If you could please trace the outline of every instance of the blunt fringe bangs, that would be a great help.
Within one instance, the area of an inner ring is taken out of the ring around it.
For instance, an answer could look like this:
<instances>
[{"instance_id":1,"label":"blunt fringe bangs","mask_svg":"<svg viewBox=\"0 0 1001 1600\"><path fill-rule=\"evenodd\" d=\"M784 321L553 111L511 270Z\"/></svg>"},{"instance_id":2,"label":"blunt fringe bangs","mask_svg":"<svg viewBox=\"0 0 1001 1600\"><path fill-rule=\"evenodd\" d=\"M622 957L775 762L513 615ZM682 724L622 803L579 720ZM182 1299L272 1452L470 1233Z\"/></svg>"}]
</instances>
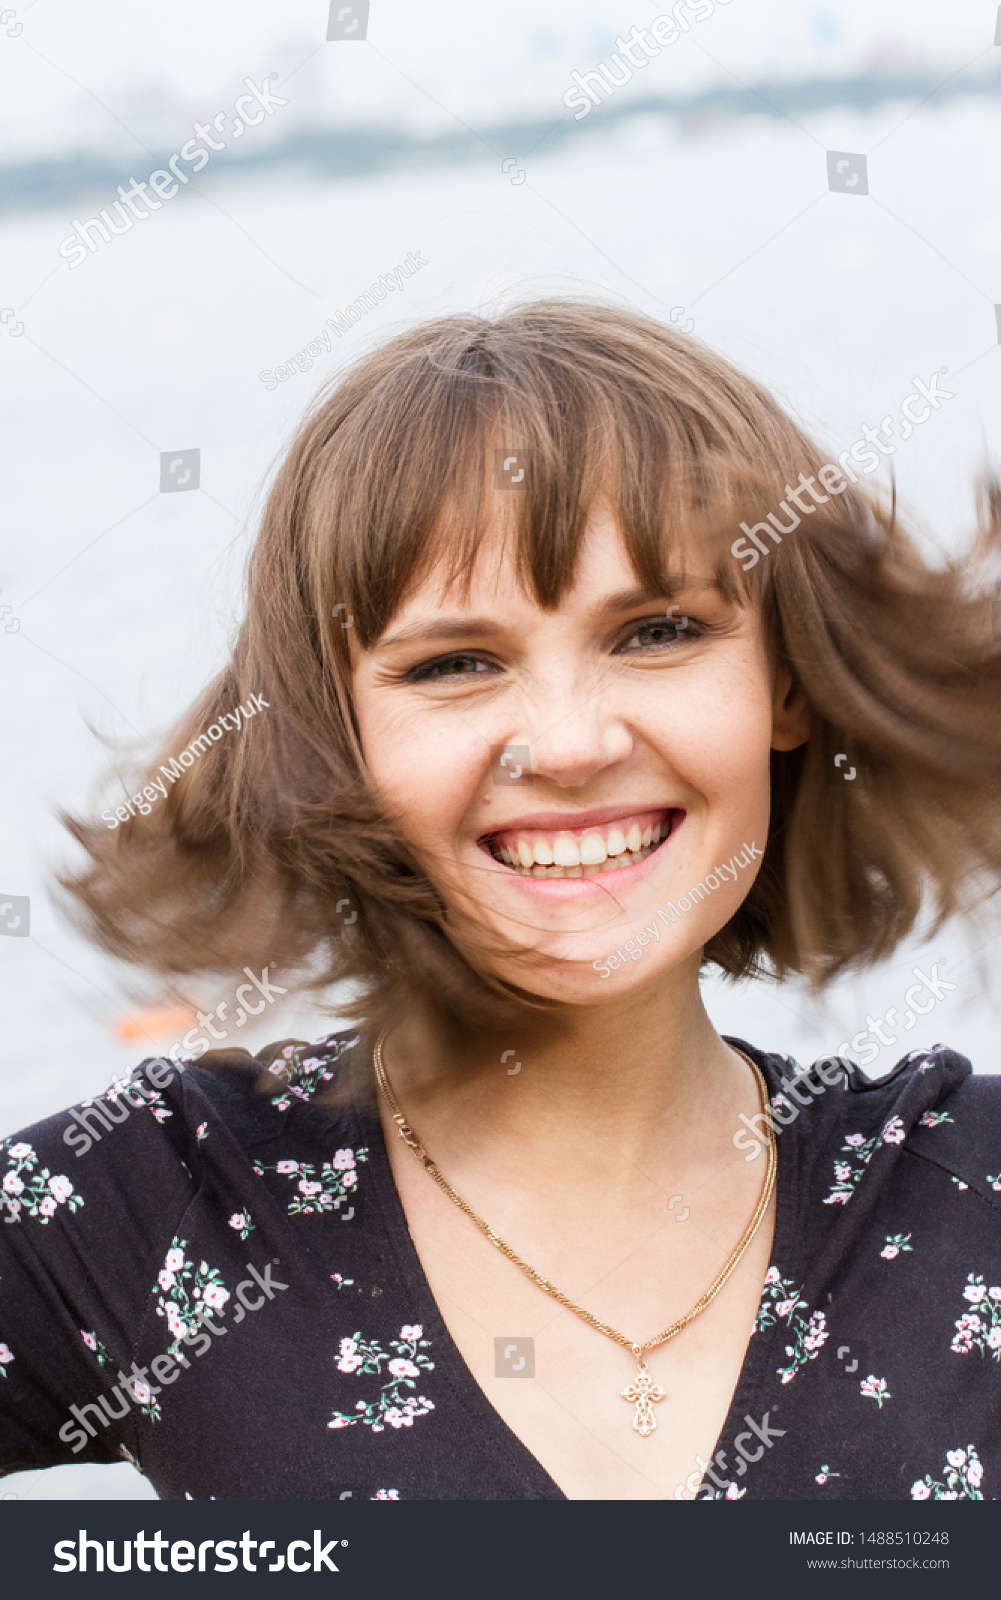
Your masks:
<instances>
[{"instance_id":1,"label":"blunt fringe bangs","mask_svg":"<svg viewBox=\"0 0 1001 1600\"><path fill-rule=\"evenodd\" d=\"M229 661L139 773L140 784L235 706L261 694L270 708L181 772L161 803L112 832L96 819L63 819L90 859L60 880L88 931L111 953L171 977L273 964L317 988L352 980L358 997L338 1012L378 1027L419 994L455 1018L498 1024L532 998L500 982L450 941L445 904L371 790L351 704L349 630L362 650L377 641L410 591L429 575L468 582L485 532L506 517L520 581L544 609L556 608L572 586L590 514L602 502L614 511L640 582L669 597L695 559L731 600L762 607L772 647L808 695L813 729L805 747L771 754L772 815L762 869L740 909L706 947L704 958L730 975L803 973L819 989L841 971L887 957L928 908L932 930L951 914L974 912L1001 884L1001 643L996 637L1001 491L993 478L981 485L979 533L965 559L931 567L889 506L859 483L820 506L747 574L729 550L743 521L753 525L778 506L800 473L815 475L827 457L763 389L697 340L636 312L588 302L549 299L489 317L446 317L406 332L364 357L312 406L275 475L249 567L246 612ZM501 464L513 452L526 464L525 487L507 493ZM834 761L847 752L859 778L847 783Z\"/></svg>"}]
</instances>

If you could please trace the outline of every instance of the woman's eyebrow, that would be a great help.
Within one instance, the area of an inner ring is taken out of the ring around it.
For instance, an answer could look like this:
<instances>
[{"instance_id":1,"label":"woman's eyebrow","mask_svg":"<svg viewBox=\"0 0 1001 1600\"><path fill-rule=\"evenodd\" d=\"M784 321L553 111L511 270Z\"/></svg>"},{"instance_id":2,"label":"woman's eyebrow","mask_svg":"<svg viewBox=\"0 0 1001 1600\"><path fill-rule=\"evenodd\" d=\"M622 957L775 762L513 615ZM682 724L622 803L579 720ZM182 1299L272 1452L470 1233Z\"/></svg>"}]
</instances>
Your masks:
<instances>
[{"instance_id":1,"label":"woman's eyebrow","mask_svg":"<svg viewBox=\"0 0 1001 1600\"><path fill-rule=\"evenodd\" d=\"M699 589L707 589L721 592L718 584L714 578L698 577L689 574L679 573L668 576L663 590L654 592L642 585L626 590L617 591L604 597L596 609L600 615L631 610L644 604L662 605L665 599L671 601L673 596Z\"/></svg>"},{"instance_id":2,"label":"woman's eyebrow","mask_svg":"<svg viewBox=\"0 0 1001 1600\"><path fill-rule=\"evenodd\" d=\"M401 644L439 639L468 640L503 634L507 629L494 617L456 616L441 616L410 624L379 640L373 648L378 651ZM668 581L663 592L657 593L642 585L605 595L595 608L595 613L601 616L618 614L646 604L660 606L673 595L699 588L719 591L719 587L713 578L696 578L686 574L677 574Z\"/></svg>"},{"instance_id":3,"label":"woman's eyebrow","mask_svg":"<svg viewBox=\"0 0 1001 1600\"><path fill-rule=\"evenodd\" d=\"M401 643L442 638L455 639L481 638L485 635L496 635L505 631L502 625L494 618L481 618L462 616L449 617L445 616L411 624L378 641L374 649L384 649Z\"/></svg>"}]
</instances>

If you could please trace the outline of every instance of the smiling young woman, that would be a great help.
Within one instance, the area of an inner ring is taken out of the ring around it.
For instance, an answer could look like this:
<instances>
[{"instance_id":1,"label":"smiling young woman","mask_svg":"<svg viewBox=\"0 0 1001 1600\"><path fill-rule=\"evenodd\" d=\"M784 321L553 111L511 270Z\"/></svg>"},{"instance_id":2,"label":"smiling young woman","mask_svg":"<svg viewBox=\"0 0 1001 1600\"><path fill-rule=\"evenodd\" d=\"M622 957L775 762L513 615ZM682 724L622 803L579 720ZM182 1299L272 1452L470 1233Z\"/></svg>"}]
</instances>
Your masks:
<instances>
[{"instance_id":1,"label":"smiling young woman","mask_svg":"<svg viewBox=\"0 0 1001 1600\"><path fill-rule=\"evenodd\" d=\"M729 550L741 519L756 519L825 459L760 388L700 344L640 315L598 305L545 301L492 320L446 319L404 335L358 364L309 416L278 473L251 566L247 615L230 663L167 741L181 749L252 692L269 710L181 774L161 806L116 830L72 822L92 862L67 883L105 948L167 974L273 966L338 993L350 1030L150 1071L157 1096L65 1178L64 1114L7 1142L4 1334L10 1354L0 1400L5 1469L127 1454L165 1496L443 1498L879 1498L980 1493L984 1472L1001 1473L1001 1240L998 1227L996 1086L947 1048L914 1049L881 1081L830 1057L803 1073L787 1058L717 1034L703 1008L698 975L710 963L733 977L803 973L816 985L890 954L927 906L930 926L982 904L1001 880L1001 664L984 573L998 547L998 495L989 494L979 546L965 568L928 569L891 513L844 478L769 558L746 575ZM99 1403L117 1369L129 1403L126 1416ZM848 749L865 783L846 784L834 757ZM267 1287L244 1326L248 1274Z\"/></svg>"}]
</instances>

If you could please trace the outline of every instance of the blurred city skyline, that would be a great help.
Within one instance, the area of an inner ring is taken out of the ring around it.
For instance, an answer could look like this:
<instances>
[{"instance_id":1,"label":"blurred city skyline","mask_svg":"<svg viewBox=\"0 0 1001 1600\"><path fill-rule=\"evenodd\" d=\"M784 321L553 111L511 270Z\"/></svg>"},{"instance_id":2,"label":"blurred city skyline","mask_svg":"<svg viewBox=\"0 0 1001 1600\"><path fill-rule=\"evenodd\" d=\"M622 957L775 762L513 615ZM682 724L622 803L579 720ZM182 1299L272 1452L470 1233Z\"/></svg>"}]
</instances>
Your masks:
<instances>
[{"instance_id":1,"label":"blurred city skyline","mask_svg":"<svg viewBox=\"0 0 1001 1600\"><path fill-rule=\"evenodd\" d=\"M28 6L6 9L0 36L0 197L17 205L57 198L100 180L106 159L174 149L197 119L210 117L242 91L243 79L275 75L276 90L289 100L281 118L230 159L258 163L265 158L332 164L331 175L414 159L426 141L428 156L453 159L483 131L536 140L555 124L553 138L579 126L563 102L573 71L586 72L614 52L617 38L671 11L663 0L564 0L541 8L532 0L511 0L500 10L473 10L459 0L438 0L432 9L393 0L373 0L364 42L326 42L328 0L289 0L278 9L268 0L176 1L167 17L119 0L105 0L98 29L65 0L29 0ZM683 10L690 27L587 124L673 107L692 125L737 114L792 115L838 103L865 107L892 97L916 105L929 97L996 91L1001 65L994 43L997 7L982 0L959 0L947 8L928 0L883 0L879 7L861 7L852 0L716 0L712 16L697 11L707 0L695 0ZM363 139L326 141L317 135L351 129Z\"/></svg>"}]
</instances>

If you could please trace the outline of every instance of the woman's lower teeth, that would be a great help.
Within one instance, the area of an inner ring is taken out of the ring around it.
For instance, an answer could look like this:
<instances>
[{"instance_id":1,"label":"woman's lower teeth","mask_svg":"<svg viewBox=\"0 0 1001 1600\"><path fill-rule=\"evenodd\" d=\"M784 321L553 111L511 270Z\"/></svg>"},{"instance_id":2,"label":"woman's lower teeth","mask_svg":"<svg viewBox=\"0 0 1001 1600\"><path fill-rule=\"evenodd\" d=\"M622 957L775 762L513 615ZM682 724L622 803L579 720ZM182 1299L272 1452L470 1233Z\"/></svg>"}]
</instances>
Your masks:
<instances>
[{"instance_id":1,"label":"woman's lower teeth","mask_svg":"<svg viewBox=\"0 0 1001 1600\"><path fill-rule=\"evenodd\" d=\"M602 874L635 864L647 858L659 844L653 844L636 852L627 851L613 857L609 857L599 865L581 865L570 867L535 865L531 867L513 866L508 868L519 875L540 878L579 878Z\"/></svg>"}]
</instances>

